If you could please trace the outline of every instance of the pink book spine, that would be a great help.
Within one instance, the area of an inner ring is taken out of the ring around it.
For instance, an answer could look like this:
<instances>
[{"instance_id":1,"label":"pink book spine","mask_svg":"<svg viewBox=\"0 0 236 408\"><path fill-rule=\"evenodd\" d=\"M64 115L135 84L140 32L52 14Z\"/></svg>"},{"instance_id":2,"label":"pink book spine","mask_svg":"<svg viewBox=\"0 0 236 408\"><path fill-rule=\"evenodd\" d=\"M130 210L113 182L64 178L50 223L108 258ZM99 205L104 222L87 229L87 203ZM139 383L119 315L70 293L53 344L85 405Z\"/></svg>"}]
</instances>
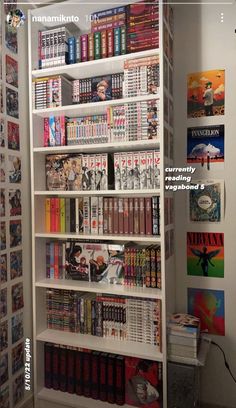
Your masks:
<instances>
[{"instance_id":1,"label":"pink book spine","mask_svg":"<svg viewBox=\"0 0 236 408\"><path fill-rule=\"evenodd\" d=\"M44 147L48 147L49 145L49 118L44 118Z\"/></svg>"},{"instance_id":2,"label":"pink book spine","mask_svg":"<svg viewBox=\"0 0 236 408\"><path fill-rule=\"evenodd\" d=\"M82 35L81 35L80 39L81 43L81 61L83 62L88 61L88 35L86 34Z\"/></svg>"},{"instance_id":3,"label":"pink book spine","mask_svg":"<svg viewBox=\"0 0 236 408\"><path fill-rule=\"evenodd\" d=\"M66 145L66 141L65 126L65 116L61 116L60 119L61 136L61 146L62 146Z\"/></svg>"}]
</instances>

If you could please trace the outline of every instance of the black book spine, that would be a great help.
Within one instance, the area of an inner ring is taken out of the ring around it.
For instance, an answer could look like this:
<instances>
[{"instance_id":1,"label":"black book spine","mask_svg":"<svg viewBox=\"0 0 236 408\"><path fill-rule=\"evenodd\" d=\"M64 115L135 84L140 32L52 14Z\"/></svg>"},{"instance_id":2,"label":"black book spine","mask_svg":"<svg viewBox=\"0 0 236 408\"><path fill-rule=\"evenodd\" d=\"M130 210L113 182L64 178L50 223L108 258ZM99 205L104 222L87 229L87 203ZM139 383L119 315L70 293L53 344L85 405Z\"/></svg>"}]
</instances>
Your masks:
<instances>
[{"instance_id":1,"label":"black book spine","mask_svg":"<svg viewBox=\"0 0 236 408\"><path fill-rule=\"evenodd\" d=\"M99 370L99 357L100 353L96 351L92 352L92 382L91 395L93 399L99 399L99 386L100 382L99 375L100 371Z\"/></svg>"},{"instance_id":2,"label":"black book spine","mask_svg":"<svg viewBox=\"0 0 236 408\"><path fill-rule=\"evenodd\" d=\"M117 356L116 359L116 375L115 394L115 401L117 405L124 405L125 401L125 358L122 356Z\"/></svg>"},{"instance_id":3,"label":"black book spine","mask_svg":"<svg viewBox=\"0 0 236 408\"><path fill-rule=\"evenodd\" d=\"M100 400L103 401L107 401L107 360L108 356L107 353L101 353L100 356L100 362L99 366L100 370Z\"/></svg>"},{"instance_id":4,"label":"black book spine","mask_svg":"<svg viewBox=\"0 0 236 408\"><path fill-rule=\"evenodd\" d=\"M75 391L77 395L83 395L83 353L79 351L76 351L76 353L75 360L76 358L75 365L75 380L76 382L75 387Z\"/></svg>"},{"instance_id":5,"label":"black book spine","mask_svg":"<svg viewBox=\"0 0 236 408\"><path fill-rule=\"evenodd\" d=\"M87 397L91 397L91 353L86 352L84 353L83 370L84 388L84 396Z\"/></svg>"},{"instance_id":6,"label":"black book spine","mask_svg":"<svg viewBox=\"0 0 236 408\"><path fill-rule=\"evenodd\" d=\"M45 359L45 387L48 388L52 388L52 353L53 347L51 344L45 343L44 347Z\"/></svg>"},{"instance_id":7,"label":"black book spine","mask_svg":"<svg viewBox=\"0 0 236 408\"><path fill-rule=\"evenodd\" d=\"M70 200L70 232L76 232L76 222L75 205L75 200L76 199L72 198Z\"/></svg>"},{"instance_id":8,"label":"black book spine","mask_svg":"<svg viewBox=\"0 0 236 408\"><path fill-rule=\"evenodd\" d=\"M107 377L108 384L107 397L107 401L110 403L115 403L115 395L116 377L116 356L112 354L109 354L108 357L108 379Z\"/></svg>"}]
</instances>

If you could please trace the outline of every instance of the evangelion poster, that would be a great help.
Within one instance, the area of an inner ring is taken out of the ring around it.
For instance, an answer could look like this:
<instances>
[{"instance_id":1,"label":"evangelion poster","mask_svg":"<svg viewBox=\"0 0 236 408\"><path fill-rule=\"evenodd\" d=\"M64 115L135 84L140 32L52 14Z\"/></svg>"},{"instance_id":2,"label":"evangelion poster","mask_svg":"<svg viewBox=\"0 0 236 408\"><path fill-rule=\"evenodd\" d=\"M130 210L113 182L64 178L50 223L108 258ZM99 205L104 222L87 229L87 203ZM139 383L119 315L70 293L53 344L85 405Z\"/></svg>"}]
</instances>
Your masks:
<instances>
[{"instance_id":1,"label":"evangelion poster","mask_svg":"<svg viewBox=\"0 0 236 408\"><path fill-rule=\"evenodd\" d=\"M188 128L187 133L187 163L194 163L195 166L201 168L205 168L208 170L215 168L220 169L220 166L223 166L224 160L224 125L215 125L211 126L195 127Z\"/></svg>"},{"instance_id":2,"label":"evangelion poster","mask_svg":"<svg viewBox=\"0 0 236 408\"><path fill-rule=\"evenodd\" d=\"M188 118L193 118L198 117L220 115L224 115L225 83L225 70L212 70L210 71L204 71L196 73L192 73L188 75L187 80L187 112Z\"/></svg>"},{"instance_id":3,"label":"evangelion poster","mask_svg":"<svg viewBox=\"0 0 236 408\"><path fill-rule=\"evenodd\" d=\"M222 233L191 232L187 232L187 271L188 275L197 276L213 277L224 278L224 234Z\"/></svg>"},{"instance_id":4,"label":"evangelion poster","mask_svg":"<svg viewBox=\"0 0 236 408\"><path fill-rule=\"evenodd\" d=\"M224 214L224 181L220 180L214 180L210 181L206 180L193 180L189 186L193 188L189 192L189 217L190 221L195 222L221 222L223 218Z\"/></svg>"},{"instance_id":5,"label":"evangelion poster","mask_svg":"<svg viewBox=\"0 0 236 408\"><path fill-rule=\"evenodd\" d=\"M201 322L201 330L209 333L210 334L222 335L223 337L225 334L225 322L224 299L224 291L220 290L203 289L193 288L188 288L188 313L195 316L200 318Z\"/></svg>"}]
</instances>

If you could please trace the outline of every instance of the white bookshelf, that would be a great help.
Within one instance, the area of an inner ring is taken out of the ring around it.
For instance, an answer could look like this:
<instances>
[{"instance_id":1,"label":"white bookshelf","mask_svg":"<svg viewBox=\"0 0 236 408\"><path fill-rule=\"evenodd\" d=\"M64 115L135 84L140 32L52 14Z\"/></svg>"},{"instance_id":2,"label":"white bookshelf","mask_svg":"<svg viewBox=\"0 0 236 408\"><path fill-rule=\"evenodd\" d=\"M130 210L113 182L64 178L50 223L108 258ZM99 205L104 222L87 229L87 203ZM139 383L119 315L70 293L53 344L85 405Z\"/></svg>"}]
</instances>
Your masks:
<instances>
[{"instance_id":1,"label":"white bookshelf","mask_svg":"<svg viewBox=\"0 0 236 408\"><path fill-rule=\"evenodd\" d=\"M32 17L45 15L50 16L61 14L66 15L74 14L76 6L73 1L69 1L36 9L29 11L29 97L31 101L33 79L51 75L60 74L70 79L79 79L106 74L122 72L124 60L155 55L159 55L160 61L160 85L158 94L113 100L104 102L72 105L40 110L34 110L30 102L31 163L32 236L32 253L34 337L34 374L35 408L58 408L73 407L80 408L105 407L109 408L110 404L99 401L44 388L44 343L48 342L70 346L148 359L161 362L163 366L163 408L167 408L167 367L166 334L166 317L167 311L173 311L174 299L174 256L165 259L165 251L166 245L165 234L174 229L172 225L164 226L164 208L165 202L164 179L164 167L171 163L171 158L167 159L164 154L164 125L168 132L173 131L169 123L165 123L164 112L164 91L171 101L170 93L164 89L163 78L164 73L163 68L164 51L162 46L157 49L94 61L37 70L37 52L38 30L46 28L40 23L32 23ZM161 353L158 347L147 344L105 339L94 336L47 329L46 314L46 292L48 288L63 289L95 293L100 293L152 299L160 299L162 303L162 348ZM45 243L50 239L58 239L62 240L71 239L110 241L121 243L133 242L143 244L161 244L161 257L162 289L155 289L76 281L61 279L46 279ZM97 191L46 191L45 180L45 155L53 153L86 153L135 151L144 149L160 150L161 164L161 178L160 189L153 190ZM71 233L45 233L45 210L44 201L47 196L69 197L90 196L118 196L122 197L149 196L160 196L161 236L127 235L90 235ZM71 117L93 114L101 114L106 112L107 107L132 102L147 101L150 100L159 100L160 136L158 140L139 140L135 142L109 143L47 147L43 147L42 137L43 127L43 119L52 115L64 115ZM82 15L87 15L95 11L120 5L113 0L108 4L97 4L93 1L83 2L78 0L82 7L77 10ZM163 42L163 11L160 5L160 24L159 31L161 45ZM89 24L79 21L78 26L82 33L89 30ZM125 4L135 3L134 0L121 2ZM53 26L47 23L47 27ZM128 404L123 407L129 408Z\"/></svg>"}]
</instances>

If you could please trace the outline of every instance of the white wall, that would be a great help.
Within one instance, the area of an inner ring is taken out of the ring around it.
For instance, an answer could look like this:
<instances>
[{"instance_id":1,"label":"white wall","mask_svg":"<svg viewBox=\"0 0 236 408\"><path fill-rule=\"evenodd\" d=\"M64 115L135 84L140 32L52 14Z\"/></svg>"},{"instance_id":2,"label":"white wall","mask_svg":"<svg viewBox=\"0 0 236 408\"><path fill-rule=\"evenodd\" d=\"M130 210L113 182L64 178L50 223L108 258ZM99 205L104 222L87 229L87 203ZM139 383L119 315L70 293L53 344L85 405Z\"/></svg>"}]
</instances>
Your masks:
<instances>
[{"instance_id":1,"label":"white wall","mask_svg":"<svg viewBox=\"0 0 236 408\"><path fill-rule=\"evenodd\" d=\"M235 204L236 196L236 162L235 158L236 146L236 35L234 31L236 27L236 5L204 5L184 4L175 6L175 45L174 49L175 73L174 77L175 147L175 165L181 167L186 164L186 146L187 138L186 131L188 126L201 126L207 124L225 124L225 171L209 172L210 178L225 178L225 220L218 225L204 226L204 231L219 232L225 232L225 275L224 279L196 277L187 276L186 261L186 231L201 231L200 226L187 223L187 198L184 192L175 192L176 204L175 218L176 232L176 260L177 274L176 279L177 311L187 311L187 287L194 287L220 289L225 290L225 323L226 333L225 337L212 336L224 349L231 368L236 377L236 300L236 256L235 236L236 222ZM226 80L225 103L225 116L196 119L187 119L187 74L209 69L225 69ZM212 345L206 367L202 369L201 388L201 400L216 405L236 408L236 386L224 366L222 354ZM224 15L224 22L220 23L222 11Z\"/></svg>"}]
</instances>

